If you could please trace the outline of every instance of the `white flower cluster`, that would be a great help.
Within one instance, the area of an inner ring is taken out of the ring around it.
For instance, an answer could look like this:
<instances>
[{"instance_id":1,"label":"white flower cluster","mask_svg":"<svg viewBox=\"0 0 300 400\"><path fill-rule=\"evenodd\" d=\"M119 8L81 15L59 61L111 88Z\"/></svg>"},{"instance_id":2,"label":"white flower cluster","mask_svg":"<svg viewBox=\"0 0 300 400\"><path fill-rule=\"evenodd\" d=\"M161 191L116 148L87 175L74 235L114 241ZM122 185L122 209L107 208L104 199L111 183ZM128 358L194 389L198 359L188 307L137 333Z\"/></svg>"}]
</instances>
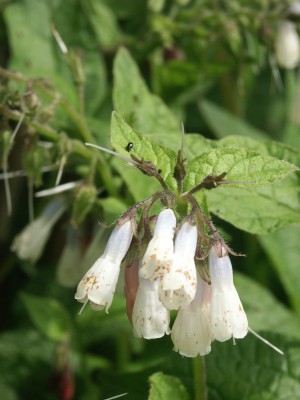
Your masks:
<instances>
[{"instance_id":1,"label":"white flower cluster","mask_svg":"<svg viewBox=\"0 0 300 400\"><path fill-rule=\"evenodd\" d=\"M127 300L127 313L132 322L135 336L150 339L154 339L170 333L174 346L174 350L187 357L193 357L210 353L212 340L224 341L233 338L242 338L248 333L248 321L233 282L232 266L225 247L217 243L209 251L209 270L211 282L207 283L200 277L195 265L195 256L198 238L197 226L188 220L182 223L174 241L176 222L175 215L171 209L164 209L158 216L152 238L142 259L125 270L125 292ZM128 250L133 236L132 220L128 219L119 223L113 231L103 254L86 274L79 284L75 298L84 304L89 300L94 308L107 310L111 304L120 270L120 265ZM170 331L170 310L179 310L172 328Z\"/></svg>"}]
</instances>

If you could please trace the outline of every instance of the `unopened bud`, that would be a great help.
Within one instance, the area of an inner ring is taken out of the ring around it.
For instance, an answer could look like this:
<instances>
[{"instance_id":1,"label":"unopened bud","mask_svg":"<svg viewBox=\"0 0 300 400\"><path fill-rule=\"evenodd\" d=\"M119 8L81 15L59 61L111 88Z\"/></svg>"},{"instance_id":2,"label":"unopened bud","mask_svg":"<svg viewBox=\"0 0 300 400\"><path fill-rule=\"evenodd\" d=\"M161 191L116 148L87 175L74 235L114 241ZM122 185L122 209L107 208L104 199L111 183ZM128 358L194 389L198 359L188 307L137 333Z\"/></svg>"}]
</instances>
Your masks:
<instances>
[{"instance_id":1,"label":"unopened bud","mask_svg":"<svg viewBox=\"0 0 300 400\"><path fill-rule=\"evenodd\" d=\"M279 65L280 66L287 69L291 69L295 67L299 64L300 58L300 42L298 34L296 30L295 24L289 21L283 21L279 29L276 40L275 47L276 58Z\"/></svg>"}]
</instances>

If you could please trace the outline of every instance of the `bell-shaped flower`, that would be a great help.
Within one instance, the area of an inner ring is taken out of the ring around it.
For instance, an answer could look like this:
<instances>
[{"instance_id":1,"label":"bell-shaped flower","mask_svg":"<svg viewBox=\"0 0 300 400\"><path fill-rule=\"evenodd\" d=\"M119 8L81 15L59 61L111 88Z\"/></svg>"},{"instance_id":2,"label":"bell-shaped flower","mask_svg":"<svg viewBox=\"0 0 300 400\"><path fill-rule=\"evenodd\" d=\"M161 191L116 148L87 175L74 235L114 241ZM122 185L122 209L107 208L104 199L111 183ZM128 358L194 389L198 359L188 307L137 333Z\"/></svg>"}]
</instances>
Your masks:
<instances>
[{"instance_id":1,"label":"bell-shaped flower","mask_svg":"<svg viewBox=\"0 0 300 400\"><path fill-rule=\"evenodd\" d=\"M277 36L275 44L275 52L277 61L280 66L287 69L291 69L295 67L299 64L300 58L300 40L294 23L286 20L281 23Z\"/></svg>"},{"instance_id":2,"label":"bell-shaped flower","mask_svg":"<svg viewBox=\"0 0 300 400\"><path fill-rule=\"evenodd\" d=\"M225 341L232 337L237 338L241 338L245 337L248 331L248 321L236 289L233 282L233 274L231 262L228 255L224 255L226 251L223 247L220 249L222 253L222 257L218 257L217 250L214 246L210 249L209 256L209 269L210 273L212 294L211 295L211 324L212 334L215 339L219 341Z\"/></svg>"},{"instance_id":3,"label":"bell-shaped flower","mask_svg":"<svg viewBox=\"0 0 300 400\"><path fill-rule=\"evenodd\" d=\"M170 332L169 327L170 317L169 312L163 305L159 299L158 294L158 289L160 282L160 277L153 281L147 280L139 276L139 285L134 304L132 315L133 330L136 337L148 339L154 339L159 338Z\"/></svg>"},{"instance_id":4,"label":"bell-shaped flower","mask_svg":"<svg viewBox=\"0 0 300 400\"><path fill-rule=\"evenodd\" d=\"M197 286L197 274L194 259L197 243L197 227L188 221L183 223L183 224L177 235L175 242L175 248L173 262L169 272L162 276L159 292L160 299L165 306L170 310L175 310L181 307L186 307L195 297Z\"/></svg>"},{"instance_id":5,"label":"bell-shaped flower","mask_svg":"<svg viewBox=\"0 0 300 400\"><path fill-rule=\"evenodd\" d=\"M127 220L127 221L116 226L110 236L103 254L94 264L79 283L75 297L80 302L85 303L90 299L92 307L98 310L106 309L107 312L112 302L120 271L120 265L128 250L133 236L131 220Z\"/></svg>"},{"instance_id":6,"label":"bell-shaped flower","mask_svg":"<svg viewBox=\"0 0 300 400\"><path fill-rule=\"evenodd\" d=\"M29 260L32 262L36 262L41 256L52 231L54 225L66 209L66 204L61 196L50 201L43 210L39 217L37 218L23 229L15 238L10 249L18 254L19 259Z\"/></svg>"},{"instance_id":7,"label":"bell-shaped flower","mask_svg":"<svg viewBox=\"0 0 300 400\"><path fill-rule=\"evenodd\" d=\"M139 272L140 276L145 279L154 280L168 272L172 264L174 247L173 240L176 224L176 219L174 213L171 209L166 209L161 211L157 219L155 226L153 237L149 243L146 251L142 260L142 266Z\"/></svg>"},{"instance_id":8,"label":"bell-shaped flower","mask_svg":"<svg viewBox=\"0 0 300 400\"><path fill-rule=\"evenodd\" d=\"M197 290L194 300L185 308L180 308L171 331L171 336L174 346L174 350L187 357L196 357L198 354L202 356L208 354L211 350L211 345L212 337L210 321L210 298L211 290L210 285L203 281L197 273Z\"/></svg>"}]
</instances>

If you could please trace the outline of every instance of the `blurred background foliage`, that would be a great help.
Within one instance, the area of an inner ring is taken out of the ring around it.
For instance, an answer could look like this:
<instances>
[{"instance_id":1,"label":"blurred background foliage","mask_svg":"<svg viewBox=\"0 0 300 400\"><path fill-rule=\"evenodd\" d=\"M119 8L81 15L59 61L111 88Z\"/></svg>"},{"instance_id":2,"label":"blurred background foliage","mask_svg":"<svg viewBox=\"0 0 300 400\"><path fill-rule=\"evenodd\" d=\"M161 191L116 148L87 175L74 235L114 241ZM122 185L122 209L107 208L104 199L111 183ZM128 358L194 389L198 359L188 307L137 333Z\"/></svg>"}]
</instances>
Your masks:
<instances>
[{"instance_id":1,"label":"blurred background foliage","mask_svg":"<svg viewBox=\"0 0 300 400\"><path fill-rule=\"evenodd\" d=\"M0 240L1 246L0 391L2 400L29 399L102 399L124 393L128 399L193 399L199 383L196 363L173 353L169 337L150 342L134 338L126 316L122 282L108 315L97 313L87 307L80 316L74 297L74 288L84 272L100 254L109 232L98 221L110 224L129 206L153 193L156 184L118 160L85 148L86 141L110 148L110 120L112 110L116 110L135 129L176 150L179 144L180 122L184 123L186 132L199 134L196 139L187 135L186 156L195 155L212 145L211 140L218 139L271 154L271 139L287 144L285 158L299 166L300 136L299 102L300 84L297 68L288 70L279 68L275 55L275 42L280 23L288 17L298 25L298 15L289 12L290 1L268 0L93 0L0 0L0 11L1 179ZM259 192L264 201L263 223L252 209L250 194L232 196L224 190L210 200L215 222L222 230L231 247L248 255L232 260L237 271L235 280L252 328L263 333L286 353L281 357L250 336L233 347L231 343L214 343L212 353L205 358L209 400L239 400L294 399L300 397L300 285L299 262L300 210L298 174L293 172L282 187ZM59 203L52 202L55 212L42 213L51 198L39 192L59 184L70 184L62 194L66 205L60 212ZM18 246L15 236L32 220L38 221L26 237L24 253L17 255L10 250ZM10 189L12 207L7 206L8 185ZM3 179L5 174L15 172L8 181Z\"/></svg>"}]
</instances>

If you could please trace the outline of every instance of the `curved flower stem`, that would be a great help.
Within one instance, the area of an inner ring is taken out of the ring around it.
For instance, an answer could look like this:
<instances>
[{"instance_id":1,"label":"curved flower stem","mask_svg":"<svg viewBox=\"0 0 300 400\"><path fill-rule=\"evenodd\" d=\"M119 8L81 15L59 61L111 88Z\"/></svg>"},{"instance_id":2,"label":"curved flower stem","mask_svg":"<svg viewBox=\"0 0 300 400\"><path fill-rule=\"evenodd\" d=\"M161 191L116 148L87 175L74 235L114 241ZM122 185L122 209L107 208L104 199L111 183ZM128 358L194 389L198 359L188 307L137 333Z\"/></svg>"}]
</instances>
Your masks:
<instances>
[{"instance_id":1,"label":"curved flower stem","mask_svg":"<svg viewBox=\"0 0 300 400\"><path fill-rule=\"evenodd\" d=\"M205 370L205 366L204 357L200 356L196 356L198 357L193 358L192 363L193 361L193 370L194 392L194 399L197 400L207 400L206 376Z\"/></svg>"}]
</instances>

